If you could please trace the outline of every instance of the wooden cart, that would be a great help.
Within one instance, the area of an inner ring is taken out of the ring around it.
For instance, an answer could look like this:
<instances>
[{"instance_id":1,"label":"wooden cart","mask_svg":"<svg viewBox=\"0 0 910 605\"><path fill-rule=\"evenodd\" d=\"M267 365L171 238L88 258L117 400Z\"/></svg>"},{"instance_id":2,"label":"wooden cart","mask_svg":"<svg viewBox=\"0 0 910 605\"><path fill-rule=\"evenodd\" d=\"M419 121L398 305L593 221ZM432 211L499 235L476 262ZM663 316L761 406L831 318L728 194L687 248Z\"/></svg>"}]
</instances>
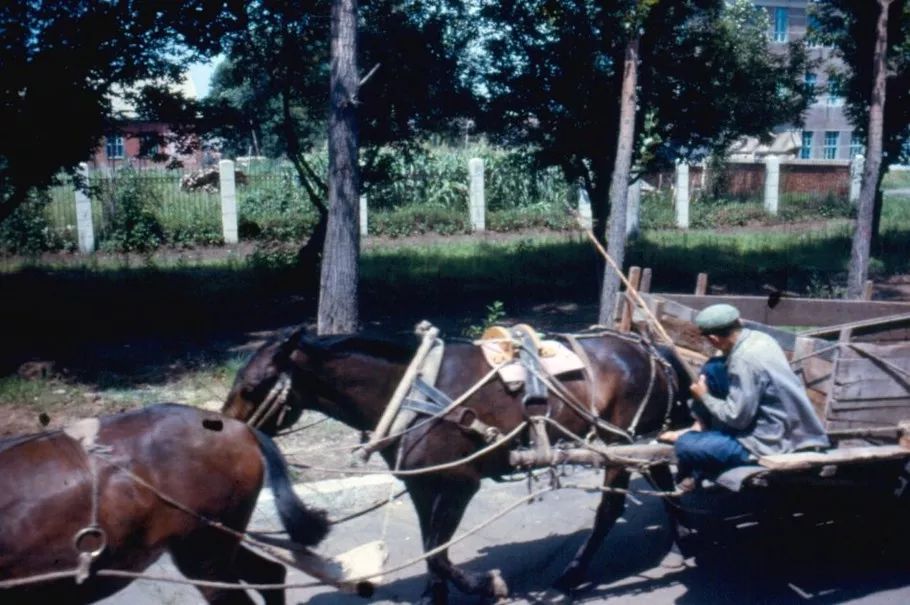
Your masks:
<instances>
[{"instance_id":1,"label":"wooden cart","mask_svg":"<svg viewBox=\"0 0 910 605\"><path fill-rule=\"evenodd\" d=\"M756 465L732 470L719 478L718 483L731 490L790 484L868 484L893 491L896 496L910 498L910 303L792 298L785 296L721 296L704 294L704 281L700 280L700 292L691 295L642 293L642 297L676 343L686 362L696 371L711 352L691 323L698 311L712 304L727 303L738 307L747 327L768 333L780 343L802 381L835 447L825 453L796 453L762 457ZM644 315L629 308L622 314L639 329L647 330Z\"/></svg>"}]
</instances>

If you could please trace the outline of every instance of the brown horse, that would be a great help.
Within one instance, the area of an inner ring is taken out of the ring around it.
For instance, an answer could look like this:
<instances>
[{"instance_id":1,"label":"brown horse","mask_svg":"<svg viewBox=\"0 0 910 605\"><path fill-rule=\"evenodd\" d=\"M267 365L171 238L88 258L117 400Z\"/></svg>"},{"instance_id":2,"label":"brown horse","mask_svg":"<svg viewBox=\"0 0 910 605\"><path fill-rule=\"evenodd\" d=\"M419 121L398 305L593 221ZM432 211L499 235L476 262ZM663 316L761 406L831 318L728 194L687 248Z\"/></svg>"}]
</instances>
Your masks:
<instances>
[{"instance_id":1,"label":"brown horse","mask_svg":"<svg viewBox=\"0 0 910 605\"><path fill-rule=\"evenodd\" d=\"M95 525L103 531L106 544L90 570L142 571L167 550L182 573L191 579L270 584L284 583L286 567L262 557L240 544L238 535L215 527L213 521L239 532L246 528L261 488L264 474L268 474L281 520L293 541L301 545L315 545L327 534L328 524L322 511L307 510L292 491L284 459L270 438L243 424L220 415L173 404L159 404L136 411L102 418L93 436L94 450L61 430L0 441L0 582L75 569L78 559L76 536L84 529ZM0 590L1 603L89 603L116 592L132 580L92 574L80 585L71 577ZM199 588L208 603L254 603L243 590ZM100 547L101 533L87 529L78 550L87 551ZM260 591L267 605L284 604L284 590L273 589Z\"/></svg>"},{"instance_id":2,"label":"brown horse","mask_svg":"<svg viewBox=\"0 0 910 605\"><path fill-rule=\"evenodd\" d=\"M297 420L301 408L316 409L361 431L373 430L414 354L413 347L357 336L311 338L299 331L289 338L264 345L238 374L222 412L237 419L248 419L280 382L290 382L283 425L272 418L263 430L275 431ZM550 417L579 436L594 428L605 441L616 441L623 432L628 439L690 421L688 409L680 398L688 394L689 376L676 356L630 336L607 332L577 339L589 362L589 378L581 371L563 376L561 383L586 409L581 410L550 394L549 400ZM483 478L512 473L507 448L500 448L473 461L446 470L403 478L419 518L425 551L449 541ZM381 452L388 464L403 469L417 469L461 459L484 446L483 438L445 419L424 423ZM477 574L454 566L444 551L428 558L429 580L421 602L446 603L448 580L464 592L501 597L507 590L496 572ZM448 342L435 386L453 400L463 394L490 371L480 349L469 342ZM474 411L480 420L506 434L526 419L520 395L509 391L498 379L486 383L462 404ZM624 509L624 494L606 490L598 507L592 533L558 581L559 588L571 588L583 582L590 559ZM604 486L626 488L631 472L614 466L605 471ZM650 477L662 489L674 489L668 466L656 467Z\"/></svg>"}]
</instances>

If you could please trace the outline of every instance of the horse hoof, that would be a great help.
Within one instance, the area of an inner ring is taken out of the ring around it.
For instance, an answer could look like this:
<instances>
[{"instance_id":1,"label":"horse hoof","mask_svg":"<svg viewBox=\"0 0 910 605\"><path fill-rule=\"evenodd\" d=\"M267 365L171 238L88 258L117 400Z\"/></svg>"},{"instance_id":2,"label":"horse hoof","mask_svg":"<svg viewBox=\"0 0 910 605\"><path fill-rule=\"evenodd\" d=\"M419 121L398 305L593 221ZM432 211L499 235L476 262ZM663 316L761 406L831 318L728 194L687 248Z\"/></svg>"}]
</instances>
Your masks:
<instances>
[{"instance_id":1,"label":"horse hoof","mask_svg":"<svg viewBox=\"0 0 910 605\"><path fill-rule=\"evenodd\" d=\"M569 592L577 588L583 584L585 580L585 574L581 567L570 565L556 581L554 582L553 587L563 592Z\"/></svg>"},{"instance_id":2,"label":"horse hoof","mask_svg":"<svg viewBox=\"0 0 910 605\"><path fill-rule=\"evenodd\" d=\"M501 602L507 598L509 594L509 590L507 584L502 578L500 570L494 569L489 572L490 580L490 590L493 597L497 599L497 602Z\"/></svg>"},{"instance_id":3,"label":"horse hoof","mask_svg":"<svg viewBox=\"0 0 910 605\"><path fill-rule=\"evenodd\" d=\"M367 581L363 581L358 583L355 588L356 594L361 597L366 598L372 597L375 591L375 587L372 583Z\"/></svg>"}]
</instances>

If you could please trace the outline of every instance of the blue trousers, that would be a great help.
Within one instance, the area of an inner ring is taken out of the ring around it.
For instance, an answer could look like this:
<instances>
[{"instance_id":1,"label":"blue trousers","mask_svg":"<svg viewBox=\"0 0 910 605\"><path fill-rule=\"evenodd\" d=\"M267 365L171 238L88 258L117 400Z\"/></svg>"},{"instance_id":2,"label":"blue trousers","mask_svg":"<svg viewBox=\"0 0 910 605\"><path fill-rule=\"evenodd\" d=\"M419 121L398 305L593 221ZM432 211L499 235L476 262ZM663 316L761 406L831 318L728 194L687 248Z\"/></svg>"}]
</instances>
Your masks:
<instances>
[{"instance_id":1,"label":"blue trousers","mask_svg":"<svg viewBox=\"0 0 910 605\"><path fill-rule=\"evenodd\" d=\"M733 437L720 431L689 431L680 436L675 444L675 451L678 462L677 480L692 476L697 479L707 477L712 479L724 471L750 462L749 452Z\"/></svg>"}]
</instances>

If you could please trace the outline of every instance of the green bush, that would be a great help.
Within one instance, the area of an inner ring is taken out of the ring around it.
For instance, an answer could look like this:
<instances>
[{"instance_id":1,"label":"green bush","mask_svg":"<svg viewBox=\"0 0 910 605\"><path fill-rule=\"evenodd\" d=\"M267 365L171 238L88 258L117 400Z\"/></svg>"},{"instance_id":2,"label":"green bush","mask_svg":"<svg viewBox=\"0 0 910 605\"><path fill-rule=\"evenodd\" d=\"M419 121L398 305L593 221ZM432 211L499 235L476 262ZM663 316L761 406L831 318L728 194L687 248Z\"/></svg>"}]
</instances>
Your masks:
<instances>
[{"instance_id":1,"label":"green bush","mask_svg":"<svg viewBox=\"0 0 910 605\"><path fill-rule=\"evenodd\" d=\"M60 234L50 226L46 212L47 207L51 200L47 193L33 195L0 224L0 253L11 255L35 256L45 251L66 250L75 250L76 238L75 230L72 226Z\"/></svg>"},{"instance_id":2,"label":"green bush","mask_svg":"<svg viewBox=\"0 0 910 605\"><path fill-rule=\"evenodd\" d=\"M150 183L134 170L123 170L118 175L116 180L111 180L108 188L101 192L103 213L106 227L100 239L101 250L125 252L147 252L158 248L164 241L164 230L155 212L162 204L161 196ZM94 195L100 193L96 187Z\"/></svg>"},{"instance_id":3,"label":"green bush","mask_svg":"<svg viewBox=\"0 0 910 605\"><path fill-rule=\"evenodd\" d=\"M436 233L442 235L467 234L471 232L470 224L466 209L452 209L445 206L432 204L424 204L402 207L392 210L371 212L369 216L369 233L376 236L399 237L429 233Z\"/></svg>"},{"instance_id":4,"label":"green bush","mask_svg":"<svg viewBox=\"0 0 910 605\"><path fill-rule=\"evenodd\" d=\"M297 181L295 175L286 171L278 174L262 175L251 177L249 184L237 193L241 194L238 204L238 231L241 239L248 239L282 241L302 241L311 232L318 221L318 214Z\"/></svg>"}]
</instances>

